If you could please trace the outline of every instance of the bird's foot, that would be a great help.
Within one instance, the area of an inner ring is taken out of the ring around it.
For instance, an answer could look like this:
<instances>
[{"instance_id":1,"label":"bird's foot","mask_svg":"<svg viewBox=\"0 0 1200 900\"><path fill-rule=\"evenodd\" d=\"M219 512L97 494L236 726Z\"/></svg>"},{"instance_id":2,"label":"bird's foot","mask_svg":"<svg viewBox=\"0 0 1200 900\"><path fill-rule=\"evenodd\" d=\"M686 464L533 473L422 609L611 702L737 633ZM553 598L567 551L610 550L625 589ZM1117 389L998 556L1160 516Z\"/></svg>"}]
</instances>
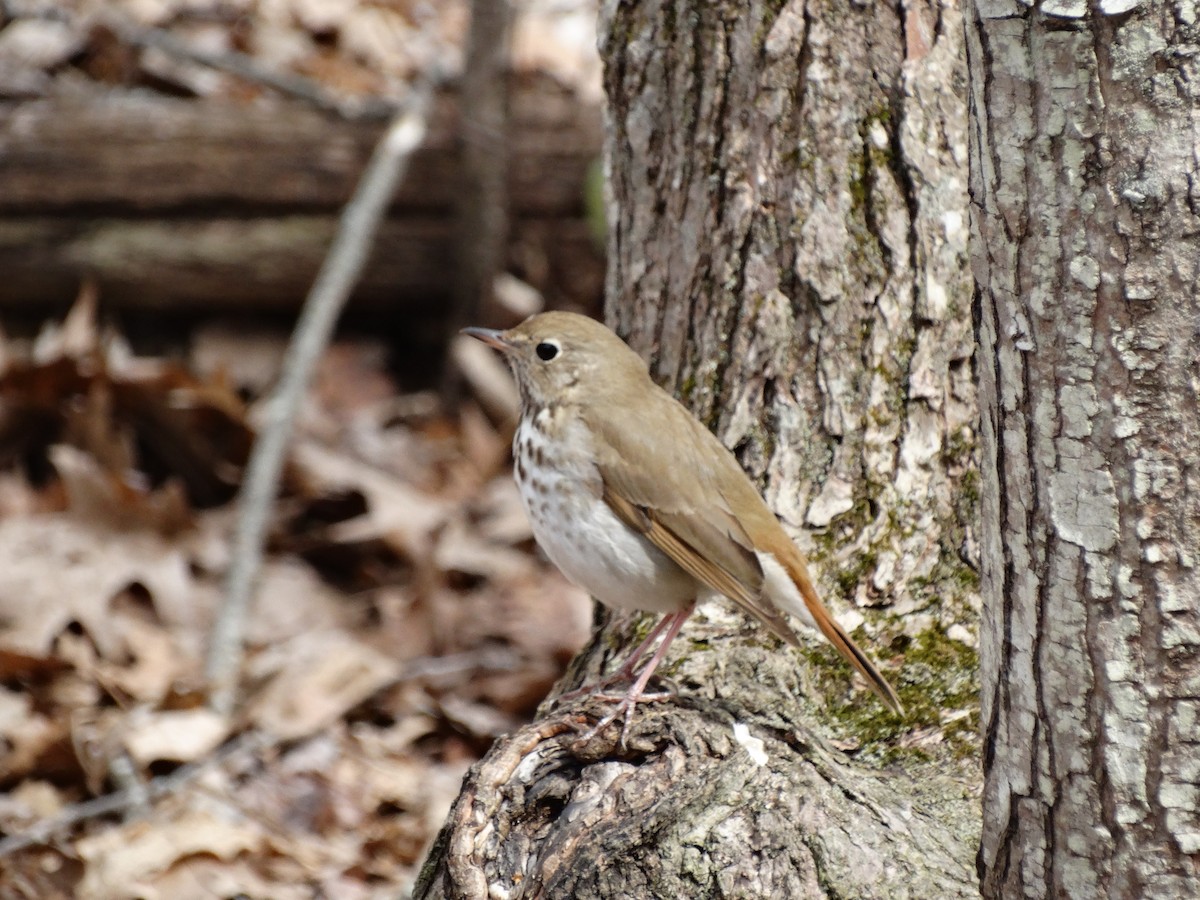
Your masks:
<instances>
[{"instance_id":1,"label":"bird's foot","mask_svg":"<svg viewBox=\"0 0 1200 900\"><path fill-rule=\"evenodd\" d=\"M627 749L627 741L635 708L640 703L665 701L675 697L674 691L640 692L635 694L632 690L621 696L599 693L593 695L598 699L616 703L612 711L602 718L591 728L579 737L579 741L589 742L620 717L623 719L619 742L621 749Z\"/></svg>"},{"instance_id":2,"label":"bird's foot","mask_svg":"<svg viewBox=\"0 0 1200 900\"><path fill-rule=\"evenodd\" d=\"M633 681L642 657L664 631L674 628L673 635L690 610L689 606L689 610L664 617L647 635L618 668L598 681L567 692L553 699L555 705L589 695L598 694L614 684L624 681ZM669 638L641 672L646 679L650 676L669 643Z\"/></svg>"},{"instance_id":3,"label":"bird's foot","mask_svg":"<svg viewBox=\"0 0 1200 900\"><path fill-rule=\"evenodd\" d=\"M636 702L627 697L617 704L610 713L602 718L591 728L580 736L579 740L584 743L589 742L593 739L623 714L623 722L619 739L619 745L623 750L627 748L627 739Z\"/></svg>"},{"instance_id":4,"label":"bird's foot","mask_svg":"<svg viewBox=\"0 0 1200 900\"><path fill-rule=\"evenodd\" d=\"M669 692L647 695L645 689L671 643L679 631L692 609L691 605L664 618L634 652L618 674L626 667L632 667L654 640L662 633L662 640L660 645L640 672L636 680L611 713L603 718L580 739L586 741L592 739L619 716L623 716L623 725L620 738L620 746L625 749L634 709L640 700L665 699L673 695Z\"/></svg>"},{"instance_id":5,"label":"bird's foot","mask_svg":"<svg viewBox=\"0 0 1200 900\"><path fill-rule=\"evenodd\" d=\"M660 702L674 698L676 692L671 690L658 691L640 694L633 703L647 702ZM628 695L619 695L600 692L596 692L593 696L597 699L607 702L614 702L621 706L628 699Z\"/></svg>"},{"instance_id":6,"label":"bird's foot","mask_svg":"<svg viewBox=\"0 0 1200 900\"><path fill-rule=\"evenodd\" d=\"M552 698L552 704L557 705L570 702L588 695L604 696L603 691L613 685L626 680L632 680L634 666L623 665L618 669L594 683L587 684Z\"/></svg>"},{"instance_id":7,"label":"bird's foot","mask_svg":"<svg viewBox=\"0 0 1200 900\"><path fill-rule=\"evenodd\" d=\"M627 658L612 672L593 684L587 684L553 698L552 702L556 707L560 703L567 703L590 694L598 694L613 685L626 680L633 682L638 663L662 633L666 631L668 635L657 651L642 669L641 673L630 692L640 691L644 686L676 634L691 611L690 606L684 610L663 617Z\"/></svg>"}]
</instances>

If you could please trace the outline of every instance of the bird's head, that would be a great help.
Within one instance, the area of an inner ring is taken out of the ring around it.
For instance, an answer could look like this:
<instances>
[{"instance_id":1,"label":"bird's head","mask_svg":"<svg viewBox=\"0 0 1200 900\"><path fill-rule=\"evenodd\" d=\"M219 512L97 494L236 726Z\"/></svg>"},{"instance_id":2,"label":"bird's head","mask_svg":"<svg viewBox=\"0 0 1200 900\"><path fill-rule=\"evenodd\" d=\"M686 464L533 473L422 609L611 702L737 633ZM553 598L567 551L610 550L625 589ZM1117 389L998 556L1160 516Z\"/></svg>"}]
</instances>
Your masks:
<instances>
[{"instance_id":1,"label":"bird's head","mask_svg":"<svg viewBox=\"0 0 1200 900\"><path fill-rule=\"evenodd\" d=\"M610 391L614 386L636 386L649 382L646 363L615 334L601 323L582 315L560 311L553 311L534 315L508 331L502 331L475 327L465 328L463 332L501 351L510 367L520 391L523 409L536 409L561 403L578 404Z\"/></svg>"}]
</instances>

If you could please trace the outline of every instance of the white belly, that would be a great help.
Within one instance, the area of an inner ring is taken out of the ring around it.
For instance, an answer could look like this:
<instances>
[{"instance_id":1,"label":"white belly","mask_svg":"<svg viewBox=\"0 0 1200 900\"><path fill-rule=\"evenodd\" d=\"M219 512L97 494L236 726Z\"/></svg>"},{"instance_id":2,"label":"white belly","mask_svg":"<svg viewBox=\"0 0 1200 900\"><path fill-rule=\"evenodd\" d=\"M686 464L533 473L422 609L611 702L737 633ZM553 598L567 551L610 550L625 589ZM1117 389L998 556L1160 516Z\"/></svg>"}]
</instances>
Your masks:
<instances>
[{"instance_id":1,"label":"white belly","mask_svg":"<svg viewBox=\"0 0 1200 900\"><path fill-rule=\"evenodd\" d=\"M606 605L624 609L664 612L675 612L695 600L699 587L697 582L643 537L621 522L601 498L601 479L588 451L577 454L574 459L564 459L560 452L550 453L539 433L522 424L514 437L514 455L517 461L516 480L537 541L549 559L571 580ZM534 460L539 457L545 462L534 469ZM580 435L578 431L570 435L572 445ZM566 427L582 430L576 422Z\"/></svg>"}]
</instances>

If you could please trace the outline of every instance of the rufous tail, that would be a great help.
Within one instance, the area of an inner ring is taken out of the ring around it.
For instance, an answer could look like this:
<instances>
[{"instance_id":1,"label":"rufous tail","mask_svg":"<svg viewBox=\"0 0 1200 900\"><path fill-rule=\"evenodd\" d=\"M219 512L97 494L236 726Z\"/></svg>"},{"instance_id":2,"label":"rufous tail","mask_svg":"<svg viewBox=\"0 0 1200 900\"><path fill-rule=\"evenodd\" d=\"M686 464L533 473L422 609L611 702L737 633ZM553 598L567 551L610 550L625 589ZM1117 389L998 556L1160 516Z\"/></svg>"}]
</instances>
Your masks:
<instances>
[{"instance_id":1,"label":"rufous tail","mask_svg":"<svg viewBox=\"0 0 1200 900\"><path fill-rule=\"evenodd\" d=\"M783 561L784 565L801 595L817 627L846 660L863 675L870 687L896 715L904 715L903 706L896 692L871 660L855 643L830 613L821 601L802 561L789 560Z\"/></svg>"}]
</instances>

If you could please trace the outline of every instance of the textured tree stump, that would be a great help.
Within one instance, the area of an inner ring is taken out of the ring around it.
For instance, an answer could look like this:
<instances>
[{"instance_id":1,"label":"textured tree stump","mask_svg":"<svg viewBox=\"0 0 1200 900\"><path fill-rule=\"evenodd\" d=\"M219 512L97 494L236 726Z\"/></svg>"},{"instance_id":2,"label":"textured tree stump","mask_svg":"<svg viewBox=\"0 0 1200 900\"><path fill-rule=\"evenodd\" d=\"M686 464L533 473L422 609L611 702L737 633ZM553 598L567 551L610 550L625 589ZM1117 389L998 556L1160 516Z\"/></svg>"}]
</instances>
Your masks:
<instances>
[{"instance_id":1,"label":"textured tree stump","mask_svg":"<svg viewBox=\"0 0 1200 900\"><path fill-rule=\"evenodd\" d=\"M577 738L608 707L590 698L544 712L538 721L503 739L470 773L418 883L417 898L543 898L760 897L952 898L976 896L970 846L962 838L979 828L972 787L961 779L922 777L901 767L866 767L824 746L803 724L813 709L796 701L801 687L796 655L760 634L730 635L726 624L688 624L667 661L678 692L671 700L638 707L626 750L617 746L615 725L584 745ZM604 657L603 642L596 642L582 658ZM876 703L860 691L854 702Z\"/></svg>"}]
</instances>

